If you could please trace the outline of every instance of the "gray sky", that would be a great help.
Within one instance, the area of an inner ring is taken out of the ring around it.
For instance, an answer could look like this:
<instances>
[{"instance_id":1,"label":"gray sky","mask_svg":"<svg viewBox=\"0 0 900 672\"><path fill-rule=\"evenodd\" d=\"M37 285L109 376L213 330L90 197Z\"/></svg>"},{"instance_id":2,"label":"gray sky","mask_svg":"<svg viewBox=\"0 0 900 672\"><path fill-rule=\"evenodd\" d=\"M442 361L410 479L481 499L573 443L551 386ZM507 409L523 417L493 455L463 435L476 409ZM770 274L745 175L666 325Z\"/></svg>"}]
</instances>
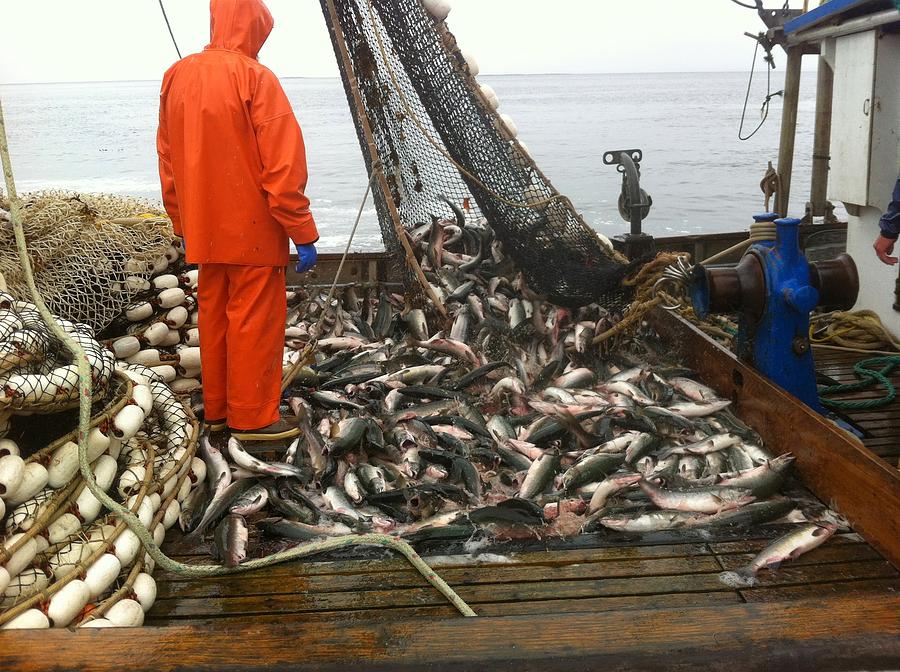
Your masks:
<instances>
[{"instance_id":1,"label":"gray sky","mask_svg":"<svg viewBox=\"0 0 900 672\"><path fill-rule=\"evenodd\" d=\"M642 72L747 70L752 56L752 42L741 33L758 31L762 25L754 13L725 0L450 0L453 8L447 22L463 49L473 53L485 74L553 72ZM2 14L4 30L0 83L157 79L176 57L156 0L4 0ZM267 0L277 25L259 58L280 76L334 76L338 72L318 0ZM164 0L182 54L200 50L208 41L208 0Z\"/></svg>"}]
</instances>

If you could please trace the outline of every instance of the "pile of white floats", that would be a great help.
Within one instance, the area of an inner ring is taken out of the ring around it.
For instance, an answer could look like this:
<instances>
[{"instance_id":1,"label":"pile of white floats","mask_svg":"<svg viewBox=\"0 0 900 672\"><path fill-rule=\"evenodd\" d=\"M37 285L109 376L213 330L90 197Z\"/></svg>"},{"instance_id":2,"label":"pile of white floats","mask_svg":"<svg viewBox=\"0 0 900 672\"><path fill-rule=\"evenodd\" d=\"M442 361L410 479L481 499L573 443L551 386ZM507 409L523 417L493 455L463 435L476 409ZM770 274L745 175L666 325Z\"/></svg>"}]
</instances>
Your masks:
<instances>
[{"instance_id":1,"label":"pile of white floats","mask_svg":"<svg viewBox=\"0 0 900 672\"><path fill-rule=\"evenodd\" d=\"M156 261L150 271L150 280L145 280L137 275L127 278L128 287L139 289L138 300L127 307L122 316L107 330L118 336L107 341L108 346L117 359L151 368L168 383L176 394L186 394L200 387L200 358L197 295L198 269L186 267L183 261L183 248L178 240L165 255Z\"/></svg>"},{"instance_id":2,"label":"pile of white floats","mask_svg":"<svg viewBox=\"0 0 900 672\"><path fill-rule=\"evenodd\" d=\"M512 143L517 143L523 152L531 159L531 154L525 143L518 139L518 129L511 116L505 113L499 113L500 101L494 89L486 83L479 83L478 89L487 107L495 113L496 117L494 122L497 128L504 138ZM451 10L451 5L445 0L423 0L425 9L437 24L443 23L447 18ZM474 79L481 73L479 66L473 55L464 49L460 49L460 54L464 60L468 70Z\"/></svg>"},{"instance_id":3,"label":"pile of white floats","mask_svg":"<svg viewBox=\"0 0 900 672\"><path fill-rule=\"evenodd\" d=\"M86 486L80 474L75 414L57 414L61 407L77 401L79 379L65 359L65 351L41 321L34 306L0 294L0 490L0 628L100 627L141 625L156 596L152 559L144 552L137 536L119 519L109 514ZM58 319L57 323L86 349L96 391L92 425L86 440L87 457L98 486L139 517L158 543L179 517L181 503L205 479L205 464L195 456L197 423L156 368L114 361L112 353L93 338L90 328ZM59 424L51 434L60 437L44 447L29 445L30 436L18 427L19 416L51 413L46 422Z\"/></svg>"}]
</instances>

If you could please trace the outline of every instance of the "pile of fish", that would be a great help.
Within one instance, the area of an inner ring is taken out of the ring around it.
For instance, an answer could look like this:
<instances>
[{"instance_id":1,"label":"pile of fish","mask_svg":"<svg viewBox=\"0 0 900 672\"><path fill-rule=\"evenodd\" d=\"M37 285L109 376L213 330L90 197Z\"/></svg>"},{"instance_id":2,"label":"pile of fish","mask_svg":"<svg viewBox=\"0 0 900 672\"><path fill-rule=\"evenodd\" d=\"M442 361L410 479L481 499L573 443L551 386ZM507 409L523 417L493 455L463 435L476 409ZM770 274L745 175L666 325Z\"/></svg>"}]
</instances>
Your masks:
<instances>
[{"instance_id":1,"label":"pile of fish","mask_svg":"<svg viewBox=\"0 0 900 672\"><path fill-rule=\"evenodd\" d=\"M436 220L411 232L412 243L422 252L422 268L451 317L444 323L411 306L387 287L360 290L350 285L328 306L325 292L304 293L289 312L284 365L290 365L309 341L317 339L316 362L302 369L288 391L285 412L296 418L303 435L273 455L220 433L204 437L199 450L207 464L208 489L198 489L182 509L181 526L196 539L212 531L216 556L230 566L266 549L271 538L299 541L374 530L415 540L470 537L479 530L496 538L565 537L585 532L636 533L760 524L776 520L805 522L829 533L814 538L823 542L835 529L800 511L796 500L779 495L792 463L791 455L773 456L761 447L759 437L728 410L730 403L696 381L684 369L662 363L651 366L625 353L604 360L591 343L594 334L615 322L598 304L571 311L551 305L525 286L485 222L470 223L454 205L455 219Z\"/></svg>"}]
</instances>

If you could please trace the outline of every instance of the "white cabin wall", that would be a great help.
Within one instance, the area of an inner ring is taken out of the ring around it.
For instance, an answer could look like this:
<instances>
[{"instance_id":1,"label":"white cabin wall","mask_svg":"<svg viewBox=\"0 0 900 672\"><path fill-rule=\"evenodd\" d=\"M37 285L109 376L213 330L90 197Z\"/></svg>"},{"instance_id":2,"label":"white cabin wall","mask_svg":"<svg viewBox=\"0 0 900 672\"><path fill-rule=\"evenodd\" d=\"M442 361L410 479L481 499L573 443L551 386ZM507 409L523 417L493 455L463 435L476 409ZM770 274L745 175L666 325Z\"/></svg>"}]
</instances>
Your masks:
<instances>
[{"instance_id":1,"label":"white cabin wall","mask_svg":"<svg viewBox=\"0 0 900 672\"><path fill-rule=\"evenodd\" d=\"M887 266L877 259L872 246L879 233L878 221L889 203L894 184L900 170L900 35L869 32L826 41L822 52L835 68L835 77L829 186L829 199L844 202L848 212L848 229L847 250L856 263L860 278L860 291L855 310L872 309L896 336L900 337L900 313L893 309L898 266ZM899 243L894 253L900 254Z\"/></svg>"},{"instance_id":2,"label":"white cabin wall","mask_svg":"<svg viewBox=\"0 0 900 672\"><path fill-rule=\"evenodd\" d=\"M870 207L861 208L858 216L848 215L847 251L856 263L860 277L860 291L854 310L866 309L875 311L885 325L896 337L900 338L900 312L893 310L895 282L898 276L898 266L888 266L878 260L872 247L879 231L878 222L883 210ZM898 245L895 254L900 253L900 245Z\"/></svg>"}]
</instances>

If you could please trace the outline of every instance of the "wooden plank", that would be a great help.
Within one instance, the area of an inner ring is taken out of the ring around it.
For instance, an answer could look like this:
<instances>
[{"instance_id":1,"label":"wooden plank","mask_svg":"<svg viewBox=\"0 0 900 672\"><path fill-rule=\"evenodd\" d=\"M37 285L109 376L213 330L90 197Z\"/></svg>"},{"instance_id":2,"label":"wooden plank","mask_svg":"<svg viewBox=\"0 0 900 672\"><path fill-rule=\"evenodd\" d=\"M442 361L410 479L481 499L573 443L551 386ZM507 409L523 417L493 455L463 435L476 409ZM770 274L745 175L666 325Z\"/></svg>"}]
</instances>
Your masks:
<instances>
[{"instance_id":1,"label":"wooden plank","mask_svg":"<svg viewBox=\"0 0 900 672\"><path fill-rule=\"evenodd\" d=\"M655 310L649 318L666 343L678 348L685 365L695 369L703 380L725 397L733 400L733 410L746 422L757 430L770 450L779 454L792 451L796 458L795 466L802 480L822 501L831 502L872 545L896 566L900 568L900 473L866 449L846 433L738 360L729 352L684 320L668 311Z\"/></svg>"},{"instance_id":2,"label":"wooden plank","mask_svg":"<svg viewBox=\"0 0 900 672\"><path fill-rule=\"evenodd\" d=\"M557 551L525 552L503 554L504 560L485 562L469 555L422 556L431 567L440 570L447 567L483 567L517 565L561 565L579 562L594 562L632 560L647 560L657 558L689 558L699 556L710 556L711 552L705 543L592 548ZM305 576L389 572L409 569L410 565L405 559L390 557L376 560L302 561L286 563L241 574L245 577L282 576ZM196 580L185 576L160 571L156 577L159 582ZM174 559L185 561L191 559L184 556L171 555ZM171 549L168 544L162 550Z\"/></svg>"},{"instance_id":3,"label":"wooden plank","mask_svg":"<svg viewBox=\"0 0 900 672\"><path fill-rule=\"evenodd\" d=\"M741 591L742 598L749 602L761 602L792 601L808 599L822 599L839 596L858 595L873 595L877 599L881 599L883 595L900 594L900 577L856 580L823 584L811 584L790 586L764 587Z\"/></svg>"},{"instance_id":4,"label":"wooden plank","mask_svg":"<svg viewBox=\"0 0 900 672\"><path fill-rule=\"evenodd\" d=\"M446 599L431 587L415 587L401 590L370 590L354 592L295 593L225 597L158 599L152 610L154 619L222 614L242 614L387 608L446 604ZM519 583L470 585L454 587L460 597L471 605L501 601L512 602L595 597L727 591L728 587L719 581L717 572L679 576L570 580Z\"/></svg>"},{"instance_id":5,"label":"wooden plank","mask_svg":"<svg viewBox=\"0 0 900 672\"><path fill-rule=\"evenodd\" d=\"M430 587L414 587L331 592L305 592L305 580L294 582L284 579L281 588L263 587L270 593L256 594L249 591L231 596L218 594L194 598L182 596L172 599L158 599L153 608L153 617L159 619L217 615L389 608L445 604L444 598ZM596 597L727 591L730 587L720 581L718 568L710 572L673 576L549 580L533 582L456 585L450 583L461 597L472 606L492 602L513 602ZM896 577L898 573L888 562L877 560L811 565L786 565L776 570L762 570L758 576L759 586L823 583L856 579Z\"/></svg>"},{"instance_id":6,"label":"wooden plank","mask_svg":"<svg viewBox=\"0 0 900 672\"><path fill-rule=\"evenodd\" d=\"M627 619L617 612L431 620L416 619L374 624L331 623L246 625L217 628L183 626L158 628L0 632L0 668L25 672L41 669L139 670L172 668L215 671L289 669L300 672L308 670L458 670L487 669L518 672L587 670L686 669L738 672L778 669L829 671L896 668L900 662L900 596L885 596L877 600L863 598L671 608L629 611Z\"/></svg>"},{"instance_id":7,"label":"wooden plank","mask_svg":"<svg viewBox=\"0 0 900 672\"><path fill-rule=\"evenodd\" d=\"M663 595L616 597L488 603L477 605L478 616L502 616L536 614L587 613L686 606L713 606L719 604L737 604L743 601L736 592L716 592L712 593L682 593ZM312 622L369 622L419 618L451 618L460 616L453 606L438 606L385 609L367 609L344 611L306 612L231 616L227 615L199 618L154 620L149 614L145 625L164 626L189 623L193 626L254 625L289 622L295 623Z\"/></svg>"},{"instance_id":8,"label":"wooden plank","mask_svg":"<svg viewBox=\"0 0 900 672\"><path fill-rule=\"evenodd\" d=\"M157 599L224 596L238 594L268 595L290 593L328 593L350 591L387 590L429 586L427 582L416 570L407 569L393 572L314 576L308 577L281 575L271 576L210 578L186 583L159 583ZM483 584L520 583L617 577L646 577L717 571L720 565L711 557L629 560L552 566L524 565L465 568L450 567L439 570L441 577L453 587Z\"/></svg>"}]
</instances>

